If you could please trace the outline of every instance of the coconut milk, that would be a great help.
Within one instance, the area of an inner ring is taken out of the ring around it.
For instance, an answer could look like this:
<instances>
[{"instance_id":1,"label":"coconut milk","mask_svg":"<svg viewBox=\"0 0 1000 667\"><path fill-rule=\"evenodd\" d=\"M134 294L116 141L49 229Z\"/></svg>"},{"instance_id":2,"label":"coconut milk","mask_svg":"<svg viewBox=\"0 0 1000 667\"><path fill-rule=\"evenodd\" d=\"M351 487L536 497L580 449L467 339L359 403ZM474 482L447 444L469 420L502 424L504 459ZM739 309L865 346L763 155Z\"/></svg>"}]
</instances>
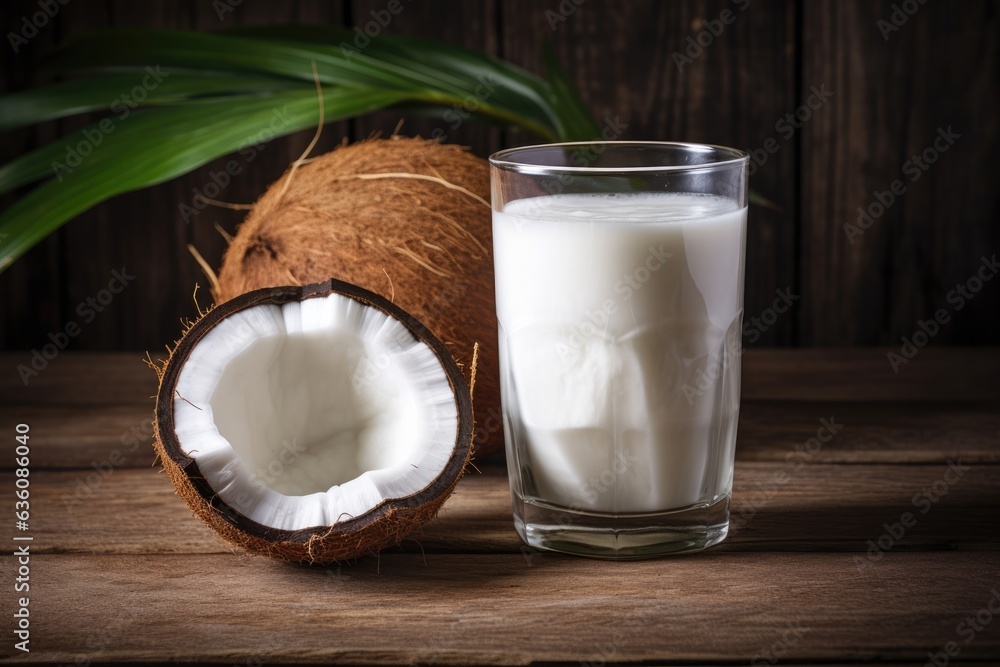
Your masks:
<instances>
[{"instance_id":1,"label":"coconut milk","mask_svg":"<svg viewBox=\"0 0 1000 667\"><path fill-rule=\"evenodd\" d=\"M624 514L665 511L714 502L730 492L739 400L739 353L742 312L746 209L730 199L703 194L624 194L546 195L511 202L493 217L497 310L500 328L502 388L510 465L522 469L514 492L527 502L539 501L575 510Z\"/></svg>"}]
</instances>

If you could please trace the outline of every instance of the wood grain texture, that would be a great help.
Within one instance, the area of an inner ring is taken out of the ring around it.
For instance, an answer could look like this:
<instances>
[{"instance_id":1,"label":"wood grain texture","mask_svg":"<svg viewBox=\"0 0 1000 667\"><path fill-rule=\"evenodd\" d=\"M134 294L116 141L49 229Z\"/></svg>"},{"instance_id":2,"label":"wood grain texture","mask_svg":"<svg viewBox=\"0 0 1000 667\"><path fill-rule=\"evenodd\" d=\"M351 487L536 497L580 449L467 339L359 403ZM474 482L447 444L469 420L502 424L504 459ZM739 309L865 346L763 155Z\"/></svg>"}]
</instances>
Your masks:
<instances>
[{"instance_id":1,"label":"wood grain texture","mask_svg":"<svg viewBox=\"0 0 1000 667\"><path fill-rule=\"evenodd\" d=\"M949 305L947 295L1000 247L1000 205L993 152L1000 131L995 112L1000 91L997 27L1000 0L988 0L959 7L929 2L884 40L876 21L890 17L893 3L776 0L765 3L722 0L545 2L481 0L458 3L407 2L388 28L394 32L441 39L497 54L538 72L542 40L549 40L598 120L618 116L627 126L620 138L707 141L756 151L752 185L781 209L753 208L747 238L746 317L764 314L780 289L801 296L794 309L753 338L758 345L890 345L915 332L918 321ZM230 158L224 158L169 183L120 197L80 216L0 276L0 347L26 350L46 344L47 335L78 319L77 306L105 286L112 270L126 267L136 275L134 283L70 343L75 350L149 349L174 339L179 318L193 315L192 287L207 282L185 246L193 244L216 267L226 244L214 226L233 232L244 213L209 207L186 223L180 211ZM0 90L18 90L49 81L36 67L60 40L87 27L130 25L208 30L274 22L362 25L385 4L375 0L280 3L241 2L220 16L214 4L80 0L69 4L22 50L3 59ZM902 175L906 161L932 144L938 128L952 126L963 137L860 237L850 244L842 227ZM250 204L300 154L312 134L308 130L267 145L219 195L222 200ZM1000 315L1000 288L992 281L935 336L931 344L995 344ZM326 127L317 150L329 150L345 137L364 138L374 131L392 132L401 114L390 112ZM499 147L535 140L463 122L459 128L446 127L449 141L469 145L482 157ZM0 159L6 160L52 140L84 121L76 119L6 134L0 145ZM836 94L792 133L778 123L810 99L811 87L825 85ZM35 0L6 2L1 16L12 29L38 8ZM736 18L701 51L689 45L728 9ZM442 122L407 116L403 132L431 134ZM675 58L690 47L695 58L679 67Z\"/></svg>"},{"instance_id":2,"label":"wood grain texture","mask_svg":"<svg viewBox=\"0 0 1000 667\"><path fill-rule=\"evenodd\" d=\"M845 426L833 439L811 455L810 463L942 463L959 456L965 461L976 463L1000 463L1000 404L980 402L947 407L930 404L916 409L911 403L819 402L742 401L736 456L738 461L779 462L797 450L805 451L826 419ZM18 422L30 424L35 442L43 443L34 454L33 464L36 468L89 469L96 463L121 458L118 467L141 468L152 465L152 403L101 407L66 405L44 406L0 406L0 428L13 428ZM11 463L0 461L0 470Z\"/></svg>"},{"instance_id":3,"label":"wood grain texture","mask_svg":"<svg viewBox=\"0 0 1000 667\"><path fill-rule=\"evenodd\" d=\"M497 7L501 0L481 0L477 2L399 2L400 11L392 16L384 30L391 33L438 40L478 50L496 56L498 50ZM372 114L359 118L354 123L354 139L363 139L372 135L391 136L398 126L401 135L433 138L468 147L479 156L485 157L501 148L501 133L499 129L481 124L467 118L467 108L475 108L481 101L474 88L468 91L464 104L449 108L447 117L422 118L392 110ZM368 25L375 19L373 13L385 15L387 4L384 0L352 0L349 27L375 32L376 28Z\"/></svg>"},{"instance_id":4,"label":"wood grain texture","mask_svg":"<svg viewBox=\"0 0 1000 667\"><path fill-rule=\"evenodd\" d=\"M941 486L949 465L866 465L844 466L807 463L799 467L800 459L769 463L737 462L733 495L731 536L712 552L777 551L825 551L862 552L905 512L911 512L918 521L892 546L892 550L999 550L1000 533L994 519L1000 512L1000 466L960 462L969 468L953 484ZM33 549L39 553L101 554L228 553L234 550L191 514L167 478L156 469L116 469L103 461L96 467L71 471L37 471L33 476ZM401 545L402 551L417 553L527 553L514 530L507 479L503 468L492 467L465 476L436 519ZM10 471L2 473L0 480L13 481ZM881 563L870 561L873 570Z\"/></svg>"},{"instance_id":5,"label":"wood grain texture","mask_svg":"<svg viewBox=\"0 0 1000 667\"><path fill-rule=\"evenodd\" d=\"M833 440L811 455L812 463L942 463L960 455L967 462L1000 462L1000 390L995 380L1000 372L1000 351L993 349L936 349L923 351L903 373L892 374L881 351L777 350L748 350L744 356L743 395L736 459L743 461L780 461L815 437L823 419L846 425ZM16 371L17 365L31 361L25 353L0 353L0 386L0 428L12 428L19 423L29 423L36 442L45 443L35 453L34 466L49 468L88 468L113 459L122 461L115 467L146 467L152 464L152 396L156 390L155 376L136 354L68 353L56 357L45 370L25 388ZM0 461L0 470L10 464Z\"/></svg>"},{"instance_id":6,"label":"wood grain texture","mask_svg":"<svg viewBox=\"0 0 1000 667\"><path fill-rule=\"evenodd\" d=\"M143 363L145 353L62 352L41 368L41 362L36 362L41 369L37 376L29 376L26 384L17 366L32 366L32 354L24 352L2 352L0 358L0 405L5 407L18 405L27 406L64 405L86 406L135 405L151 407L157 384L156 374ZM152 359L167 358L166 350L152 350Z\"/></svg>"},{"instance_id":7,"label":"wood grain texture","mask_svg":"<svg viewBox=\"0 0 1000 667\"><path fill-rule=\"evenodd\" d=\"M202 288L198 299L203 307L211 303L208 281L187 247L192 244L212 267L218 267L227 244L215 225L232 234L246 212L210 206L188 216L180 207L191 206L232 159L240 172L221 187L216 200L249 205L303 153L315 131L307 130L264 144L262 149L222 157L176 180L138 192L122 195L76 218L11 270L0 275L0 291L18 295L4 306L0 339L5 348L38 348L49 342L47 336L74 321L82 330L70 343L72 349L100 350L158 348L173 341L181 332L180 318L194 317L197 309L191 296L197 283ZM64 37L95 27L123 26L212 31L262 24L299 23L340 24L344 11L342 2L270 3L232 3L232 10L219 12L216 6L228 7L231 3L101 2L67 3L54 20L53 34ZM91 316L85 303L106 287L114 271L124 268L135 277L123 292ZM21 152L82 126L99 114L43 125L37 137L25 141ZM326 153L351 134L348 123L328 123L314 151ZM44 43L21 60L25 70L52 49ZM36 3L24 2L10 13L18 15L38 11ZM11 78L20 88L27 84Z\"/></svg>"},{"instance_id":8,"label":"wood grain texture","mask_svg":"<svg viewBox=\"0 0 1000 667\"><path fill-rule=\"evenodd\" d=\"M0 347L28 348L33 342L44 338L47 333L63 327L66 307L62 297L68 275L64 272L65 245L61 236L55 233L42 241L22 259L0 274L0 290L5 302L0 308ZM19 44L16 53L9 41L4 46L4 54L0 61L0 94L52 83L52 76L38 71L37 65L61 38L58 15L25 44ZM5 164L42 144L57 140L59 135L54 123L4 133L0 142L0 161ZM5 37L10 32L21 34L25 29L23 22L29 11L33 13L37 8L26 1L22 2L6 2L0 8ZM26 188L0 196L0 207L6 210Z\"/></svg>"},{"instance_id":9,"label":"wood grain texture","mask_svg":"<svg viewBox=\"0 0 1000 667\"><path fill-rule=\"evenodd\" d=\"M801 88L825 85L835 94L802 129L802 251L803 281L802 342L807 345L845 344L849 345L896 344L942 307L953 316L933 342L986 342L995 340L1000 316L1000 283L990 282L960 311L948 299L948 292L975 275L983 256L990 257L1000 248L1000 228L996 224L1000 195L989 181L974 177L977 172L996 174L997 122L985 122L980 113L995 106L1000 98L1000 61L996 36L1000 31L1000 3L984 1L956 8L929 2L893 30L891 3L845 2L803 2L803 62ZM950 127L961 136L925 170L912 161ZM870 209L874 217L869 229L850 238L844 226L858 224L858 207ZM884 194L898 178L907 191L891 203Z\"/></svg>"},{"instance_id":10,"label":"wood grain texture","mask_svg":"<svg viewBox=\"0 0 1000 667\"><path fill-rule=\"evenodd\" d=\"M895 373L887 360L888 353L899 349L824 349L806 348L797 350L746 350L743 359L743 397L751 399L795 402L804 401L895 401L957 403L976 401L995 401L1000 399L1000 357L995 348L952 348L922 349Z\"/></svg>"},{"instance_id":11,"label":"wood grain texture","mask_svg":"<svg viewBox=\"0 0 1000 667\"><path fill-rule=\"evenodd\" d=\"M791 625L802 633L784 657L793 661L920 660L956 637L956 624L985 606L996 588L997 554L896 553L888 555L879 573L859 573L845 554L707 554L696 557L618 564L556 557L528 564L521 556L393 555L350 568L302 569L256 559L237 559L227 555L185 556L38 556L32 560L32 574L47 585L32 607L36 642L46 650L28 658L51 664L91 658L108 663L180 660L233 664L251 659L267 662L373 664L518 664L607 660L607 652L617 662L745 661L772 646ZM994 658L1000 648L1000 634L991 626L962 648L963 660ZM12 560L1 561L0 574L11 577ZM7 615L11 596L2 601Z\"/></svg>"},{"instance_id":12,"label":"wood grain texture","mask_svg":"<svg viewBox=\"0 0 1000 667\"><path fill-rule=\"evenodd\" d=\"M780 461L791 452L803 452L814 449L818 430L825 423L834 422L841 427L835 437L810 456L810 463L942 463L957 456L968 462L1000 463L1000 402L970 402L944 406L934 403L917 406L908 402L817 402L745 401L741 406L740 425L737 441L737 461Z\"/></svg>"},{"instance_id":13,"label":"wood grain texture","mask_svg":"<svg viewBox=\"0 0 1000 667\"><path fill-rule=\"evenodd\" d=\"M178 209L181 202L191 204L197 193L203 193L213 182L213 174L222 173L233 159L239 172L222 190L217 199L243 205L252 204L305 152L316 131L309 128L270 143L259 143L248 136L247 141L255 145L252 150L222 157L185 176L176 183L172 205L175 212L172 221L165 226L187 227L187 242L192 244L212 267L218 271L228 243L218 228L234 236L247 211L210 206L186 221ZM233 10L220 12L218 7L226 7L227 3L193 3L192 29L206 31L283 23L322 24L339 24L345 15L347 3L342 0L331 0L327 2L251 2L229 3ZM194 264L190 252L185 248L181 266L187 282L178 284L169 296L178 317L195 317L196 311L191 296L194 285L199 284L203 288L198 298L203 306L211 302L206 288L209 284L201 269ZM316 155L331 151L351 135L351 124L345 121L329 123L324 126L312 154ZM161 285L169 284L178 269L171 266L164 274L153 279ZM161 340L161 344L171 341L181 332L178 328L171 337Z\"/></svg>"},{"instance_id":14,"label":"wood grain texture","mask_svg":"<svg viewBox=\"0 0 1000 667\"><path fill-rule=\"evenodd\" d=\"M12 373L0 374L0 430L11 433L17 420L31 421L31 655L0 647L0 664L163 664L177 662L224 664L702 664L767 664L781 650L781 664L922 664L954 640L962 651L950 664L992 664L1000 655L1000 628L993 622L970 635L969 618L997 607L1000 564L1000 439L995 381L1000 351L935 349L922 351L904 378L885 369L882 350L749 350L745 357L746 387L734 484L731 533L725 542L702 554L642 562L610 563L545 554L524 547L513 529L506 475L499 465L465 477L435 520L397 549L334 568L303 568L237 553L190 513L165 476L149 466L145 429L153 375L132 355L65 353L27 389ZM809 446L821 418L843 424L831 440ZM0 579L11 581L16 562L0 558ZM0 595L0 616L11 618L15 597ZM0 486L12 487L10 468L0 472ZM948 461L969 468L948 475ZM2 368L20 355L0 354ZM916 522L900 531L907 512Z\"/></svg>"},{"instance_id":15,"label":"wood grain texture","mask_svg":"<svg viewBox=\"0 0 1000 667\"><path fill-rule=\"evenodd\" d=\"M938 348L921 350L910 362L894 373L886 358L888 350L870 349L747 349L743 356L742 396L744 400L803 402L816 401L866 402L871 401L938 401L946 403L1000 401L1000 348ZM25 385L17 367L31 365L32 355L27 352L0 352L0 406L57 406L118 405L151 406L150 398L156 389L156 375L143 363L144 353L61 353ZM150 351L153 359L166 358L166 352L161 348Z\"/></svg>"}]
</instances>

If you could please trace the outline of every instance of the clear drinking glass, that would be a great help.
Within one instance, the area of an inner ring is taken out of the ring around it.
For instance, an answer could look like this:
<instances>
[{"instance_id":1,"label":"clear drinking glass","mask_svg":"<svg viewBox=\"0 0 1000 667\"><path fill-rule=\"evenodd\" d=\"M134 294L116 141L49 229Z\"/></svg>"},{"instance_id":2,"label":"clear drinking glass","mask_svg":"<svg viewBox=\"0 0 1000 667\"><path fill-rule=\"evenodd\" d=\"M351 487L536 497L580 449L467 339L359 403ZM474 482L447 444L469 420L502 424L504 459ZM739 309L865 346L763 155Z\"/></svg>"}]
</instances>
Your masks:
<instances>
[{"instance_id":1,"label":"clear drinking glass","mask_svg":"<svg viewBox=\"0 0 1000 667\"><path fill-rule=\"evenodd\" d=\"M743 151L717 146L659 142L599 142L539 145L501 151L491 156L494 253L504 424L515 528L531 547L611 559L629 559L702 550L723 540L727 534L739 405L748 157Z\"/></svg>"}]
</instances>

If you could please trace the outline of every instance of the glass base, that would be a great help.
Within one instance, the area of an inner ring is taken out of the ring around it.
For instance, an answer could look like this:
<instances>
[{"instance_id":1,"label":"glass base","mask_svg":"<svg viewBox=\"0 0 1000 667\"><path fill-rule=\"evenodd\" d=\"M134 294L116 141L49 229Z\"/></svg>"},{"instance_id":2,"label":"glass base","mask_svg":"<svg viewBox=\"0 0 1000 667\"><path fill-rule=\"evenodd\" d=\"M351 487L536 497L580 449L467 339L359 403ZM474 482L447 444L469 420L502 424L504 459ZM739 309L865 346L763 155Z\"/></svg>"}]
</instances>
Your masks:
<instances>
[{"instance_id":1,"label":"glass base","mask_svg":"<svg viewBox=\"0 0 1000 667\"><path fill-rule=\"evenodd\" d=\"M634 560L698 552L720 543L727 536L729 527L729 496L709 505L697 505L670 511L638 514L607 514L576 511L544 503L534 499L514 498L514 521L517 532L526 544L537 549L607 560Z\"/></svg>"}]
</instances>

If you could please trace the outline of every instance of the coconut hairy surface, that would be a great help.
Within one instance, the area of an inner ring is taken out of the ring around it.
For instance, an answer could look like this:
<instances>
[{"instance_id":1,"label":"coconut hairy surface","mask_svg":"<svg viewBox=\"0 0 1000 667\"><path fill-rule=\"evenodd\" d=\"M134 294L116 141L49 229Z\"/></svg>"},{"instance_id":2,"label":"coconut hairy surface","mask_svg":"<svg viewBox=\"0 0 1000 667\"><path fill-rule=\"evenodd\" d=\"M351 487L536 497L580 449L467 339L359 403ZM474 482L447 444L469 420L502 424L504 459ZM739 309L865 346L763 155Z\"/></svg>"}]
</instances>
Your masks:
<instances>
[{"instance_id":1,"label":"coconut hairy surface","mask_svg":"<svg viewBox=\"0 0 1000 667\"><path fill-rule=\"evenodd\" d=\"M338 280L313 285L269 288L243 294L210 311L187 330L159 371L154 445L165 471L194 514L232 543L253 552L301 563L328 564L378 552L432 518L459 480L471 455L473 420L470 389L448 349L412 316L378 295Z\"/></svg>"},{"instance_id":2,"label":"coconut hairy surface","mask_svg":"<svg viewBox=\"0 0 1000 667\"><path fill-rule=\"evenodd\" d=\"M460 147L414 138L395 137L348 144L286 172L254 205L225 254L218 277L217 304L250 290L279 285L300 285L336 278L386 296L426 325L449 349L459 362L469 363L475 342L481 346L475 399L477 416L499 422L500 400L491 236L489 164ZM475 440L476 453L486 453L503 445L502 431L480 429Z\"/></svg>"}]
</instances>

